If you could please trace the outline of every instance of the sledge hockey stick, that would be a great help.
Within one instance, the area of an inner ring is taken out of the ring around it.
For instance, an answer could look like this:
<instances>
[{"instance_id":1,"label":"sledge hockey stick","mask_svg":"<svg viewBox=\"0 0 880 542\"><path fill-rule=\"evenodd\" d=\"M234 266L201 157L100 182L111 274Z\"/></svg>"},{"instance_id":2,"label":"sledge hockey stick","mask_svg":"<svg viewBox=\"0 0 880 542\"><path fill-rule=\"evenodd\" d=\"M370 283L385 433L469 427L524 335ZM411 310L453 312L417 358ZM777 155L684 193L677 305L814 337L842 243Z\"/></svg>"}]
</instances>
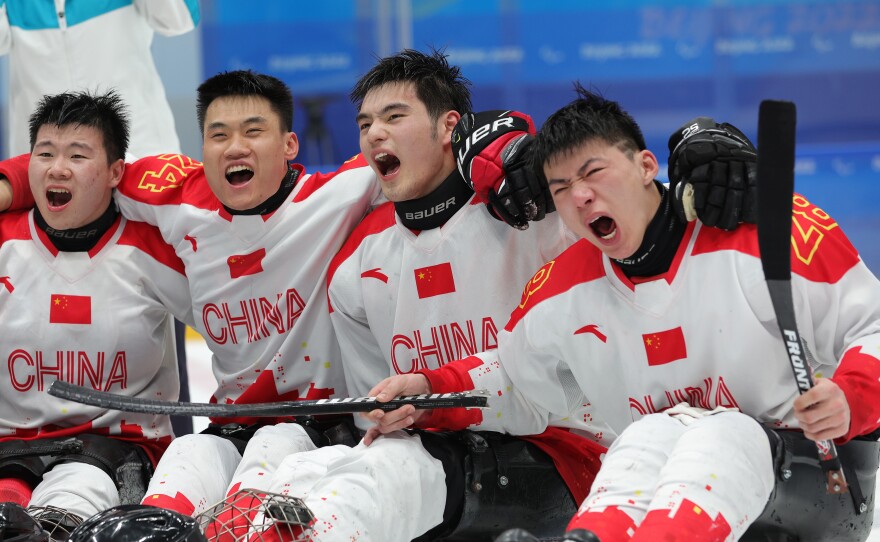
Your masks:
<instances>
[{"instance_id":1,"label":"sledge hockey stick","mask_svg":"<svg viewBox=\"0 0 880 542\"><path fill-rule=\"evenodd\" d=\"M758 238L761 263L777 321L800 394L807 392L814 384L804 344L797 328L791 283L791 251L792 205L794 190L794 169L796 108L793 102L766 100L760 103L758 126L758 148L757 171L758 197ZM846 493L848 488L834 442L829 440L816 442L820 464L826 475L828 492L834 494Z\"/></svg>"},{"instance_id":2,"label":"sledge hockey stick","mask_svg":"<svg viewBox=\"0 0 880 542\"><path fill-rule=\"evenodd\" d=\"M456 407L477 408L486 408L489 394L485 391L421 395L401 397L385 402L379 402L373 397L343 398L277 402L273 403L227 404L178 402L139 398L110 393L79 386L62 381L54 381L47 392L52 396L84 404L113 410L162 415L180 415L214 417L252 417L307 416L346 413L367 412L377 409L388 411L410 404L419 409L450 408Z\"/></svg>"}]
</instances>

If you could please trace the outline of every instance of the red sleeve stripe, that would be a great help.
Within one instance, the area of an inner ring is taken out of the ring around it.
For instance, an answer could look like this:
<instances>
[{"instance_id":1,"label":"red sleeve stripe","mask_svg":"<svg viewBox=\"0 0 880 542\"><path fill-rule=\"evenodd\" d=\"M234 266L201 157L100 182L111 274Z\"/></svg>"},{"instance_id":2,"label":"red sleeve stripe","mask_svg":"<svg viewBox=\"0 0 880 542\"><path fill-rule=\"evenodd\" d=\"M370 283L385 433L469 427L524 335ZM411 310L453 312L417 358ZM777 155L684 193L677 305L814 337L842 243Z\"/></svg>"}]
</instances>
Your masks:
<instances>
[{"instance_id":1,"label":"red sleeve stripe","mask_svg":"<svg viewBox=\"0 0 880 542\"><path fill-rule=\"evenodd\" d=\"M840 439L836 439L838 443L844 443L858 436L865 435L878 429L880 413L880 370L880 359L865 352L860 346L846 351L841 360L839 365L831 379L841 388L849 405L859 405L859 408L851 408L850 430Z\"/></svg>"},{"instance_id":2,"label":"red sleeve stripe","mask_svg":"<svg viewBox=\"0 0 880 542\"><path fill-rule=\"evenodd\" d=\"M8 210L12 211L17 210L23 210L32 208L35 204L31 191L29 183L28 171L30 154L24 154L13 158L0 162L0 174L8 180L13 192L13 197L11 205Z\"/></svg>"},{"instance_id":3,"label":"red sleeve stripe","mask_svg":"<svg viewBox=\"0 0 880 542\"><path fill-rule=\"evenodd\" d=\"M0 244L14 240L27 240L31 239L28 217L28 211L19 211L17 212L8 212L0 215Z\"/></svg>"},{"instance_id":4,"label":"red sleeve stripe","mask_svg":"<svg viewBox=\"0 0 880 542\"><path fill-rule=\"evenodd\" d=\"M437 369L417 371L427 378L431 386L431 393L440 393L470 391L474 389L474 383L468 371L483 364L483 360L475 355L449 363ZM478 409L456 408L434 409L430 414L419 421L419 426L426 428L437 428L453 430L465 429L482 422L482 412Z\"/></svg>"}]
</instances>

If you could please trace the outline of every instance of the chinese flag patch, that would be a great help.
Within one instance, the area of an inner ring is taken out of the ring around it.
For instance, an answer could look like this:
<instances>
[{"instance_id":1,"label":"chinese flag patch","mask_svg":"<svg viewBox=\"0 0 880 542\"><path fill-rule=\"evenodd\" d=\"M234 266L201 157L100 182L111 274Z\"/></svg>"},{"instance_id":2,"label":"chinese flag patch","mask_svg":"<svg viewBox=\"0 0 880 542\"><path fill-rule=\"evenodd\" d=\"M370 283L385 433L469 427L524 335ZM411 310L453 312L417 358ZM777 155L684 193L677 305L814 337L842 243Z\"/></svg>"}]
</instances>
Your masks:
<instances>
[{"instance_id":1,"label":"chinese flag patch","mask_svg":"<svg viewBox=\"0 0 880 542\"><path fill-rule=\"evenodd\" d=\"M50 323L61 324L91 324L91 296L86 296L52 294L50 298Z\"/></svg>"},{"instance_id":2,"label":"chinese flag patch","mask_svg":"<svg viewBox=\"0 0 880 542\"><path fill-rule=\"evenodd\" d=\"M455 288L453 275L450 263L446 262L441 264L420 268L414 270L415 279L418 295L420 299L455 292Z\"/></svg>"},{"instance_id":3,"label":"chinese flag patch","mask_svg":"<svg viewBox=\"0 0 880 542\"><path fill-rule=\"evenodd\" d=\"M648 366L654 366L669 363L677 360L687 358L686 346L681 326L673 329L642 335L645 348L647 354Z\"/></svg>"},{"instance_id":4,"label":"chinese flag patch","mask_svg":"<svg viewBox=\"0 0 880 542\"><path fill-rule=\"evenodd\" d=\"M253 275L263 272L262 261L266 254L266 250L263 248L249 254L241 255L234 255L229 257L227 261L230 272L230 277L233 279L248 275Z\"/></svg>"}]
</instances>

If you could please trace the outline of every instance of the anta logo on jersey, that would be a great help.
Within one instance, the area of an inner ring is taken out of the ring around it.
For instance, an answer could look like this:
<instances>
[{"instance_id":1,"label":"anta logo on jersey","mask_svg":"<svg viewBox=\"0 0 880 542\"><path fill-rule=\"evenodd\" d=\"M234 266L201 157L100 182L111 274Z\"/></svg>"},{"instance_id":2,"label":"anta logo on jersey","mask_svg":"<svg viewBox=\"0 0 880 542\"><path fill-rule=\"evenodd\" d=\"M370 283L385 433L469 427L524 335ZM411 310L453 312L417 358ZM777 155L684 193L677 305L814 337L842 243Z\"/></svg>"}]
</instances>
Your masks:
<instances>
[{"instance_id":1,"label":"anta logo on jersey","mask_svg":"<svg viewBox=\"0 0 880 542\"><path fill-rule=\"evenodd\" d=\"M422 210L414 212L405 212L405 218L409 220L417 220L426 218L442 212L442 211L455 205L456 201L456 197L451 197L444 201L426 210Z\"/></svg>"},{"instance_id":2,"label":"anta logo on jersey","mask_svg":"<svg viewBox=\"0 0 880 542\"><path fill-rule=\"evenodd\" d=\"M549 278L553 267L555 263L555 260L551 260L540 268L527 284L524 289L519 306L522 310L526 305L530 297L538 291L546 282Z\"/></svg>"},{"instance_id":3,"label":"anta logo on jersey","mask_svg":"<svg viewBox=\"0 0 880 542\"><path fill-rule=\"evenodd\" d=\"M809 267L826 234L839 226L826 212L811 203L801 196L796 194L793 198L793 225L792 244L795 257Z\"/></svg>"},{"instance_id":4,"label":"anta logo on jersey","mask_svg":"<svg viewBox=\"0 0 880 542\"><path fill-rule=\"evenodd\" d=\"M167 154L156 157L159 160L166 162L156 169L151 169L144 172L138 184L138 188L142 190L147 190L151 192L161 192L167 189L180 187L187 174L201 167L203 164L186 156L175 154Z\"/></svg>"},{"instance_id":5,"label":"anta logo on jersey","mask_svg":"<svg viewBox=\"0 0 880 542\"><path fill-rule=\"evenodd\" d=\"M630 409L641 416L664 411L680 403L685 402L692 406L711 410L718 406L733 408L739 408L738 403L724 381L723 377L718 376L717 381L712 376L704 379L701 386L688 387L666 391L655 399L655 396L647 395L639 399L633 397L629 398Z\"/></svg>"},{"instance_id":6,"label":"anta logo on jersey","mask_svg":"<svg viewBox=\"0 0 880 542\"><path fill-rule=\"evenodd\" d=\"M70 350L47 353L44 360L44 352L40 351L29 352L23 349L16 349L8 356L8 367L12 388L20 392L29 392L36 386L36 391L44 391L54 380L60 380L81 386L91 387L96 390L109 391L113 389L123 390L127 389L127 366L126 355L124 351L112 353L98 352L90 356L87 352ZM54 362L48 360L54 357Z\"/></svg>"},{"instance_id":7,"label":"anta logo on jersey","mask_svg":"<svg viewBox=\"0 0 880 542\"><path fill-rule=\"evenodd\" d=\"M252 343L268 337L274 333L280 335L290 330L303 312L306 303L295 289L291 288L285 292L277 294L276 300L272 301L264 297L250 298L234 302L206 303L202 310L202 320L206 334L213 341L218 344L247 342Z\"/></svg>"},{"instance_id":8,"label":"anta logo on jersey","mask_svg":"<svg viewBox=\"0 0 880 542\"><path fill-rule=\"evenodd\" d=\"M415 330L408 334L395 334L392 340L390 357L395 374L408 374L423 369L435 369L455 360L497 347L497 327L491 317L485 316L479 323L469 319L462 323L457 322L431 327L427 330ZM477 342L477 332L481 339Z\"/></svg>"}]
</instances>

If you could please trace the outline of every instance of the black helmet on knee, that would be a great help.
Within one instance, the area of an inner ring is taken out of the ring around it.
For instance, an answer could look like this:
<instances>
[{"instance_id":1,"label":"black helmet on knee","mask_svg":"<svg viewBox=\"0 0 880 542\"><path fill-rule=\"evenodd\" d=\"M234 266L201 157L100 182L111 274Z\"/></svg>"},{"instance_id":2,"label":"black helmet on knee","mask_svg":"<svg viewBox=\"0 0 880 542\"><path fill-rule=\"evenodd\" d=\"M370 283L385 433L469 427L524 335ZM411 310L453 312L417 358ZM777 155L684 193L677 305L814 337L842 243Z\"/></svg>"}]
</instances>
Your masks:
<instances>
[{"instance_id":1,"label":"black helmet on knee","mask_svg":"<svg viewBox=\"0 0 880 542\"><path fill-rule=\"evenodd\" d=\"M143 505L132 504L113 507L84 520L71 534L67 542L136 542L150 540L160 540L170 542L207 542L195 519L167 509Z\"/></svg>"},{"instance_id":2,"label":"black helmet on knee","mask_svg":"<svg viewBox=\"0 0 880 542\"><path fill-rule=\"evenodd\" d=\"M0 503L0 541L5 542L49 542L49 535L32 516L30 516L24 508L17 504L9 502Z\"/></svg>"}]
</instances>

